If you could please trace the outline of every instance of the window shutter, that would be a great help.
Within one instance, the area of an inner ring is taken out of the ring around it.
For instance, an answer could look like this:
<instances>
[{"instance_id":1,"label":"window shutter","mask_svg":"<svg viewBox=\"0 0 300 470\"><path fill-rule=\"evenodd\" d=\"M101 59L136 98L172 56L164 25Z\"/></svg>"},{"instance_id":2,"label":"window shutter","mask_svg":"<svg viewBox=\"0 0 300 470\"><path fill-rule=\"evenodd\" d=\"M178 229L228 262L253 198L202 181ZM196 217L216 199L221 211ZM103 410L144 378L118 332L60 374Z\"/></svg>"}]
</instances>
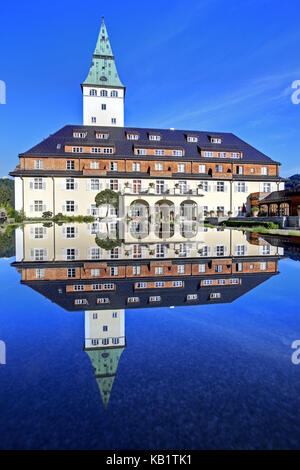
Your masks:
<instances>
[{"instance_id":1,"label":"window shutter","mask_svg":"<svg viewBox=\"0 0 300 470\"><path fill-rule=\"evenodd\" d=\"M31 249L30 252L30 258L33 262L34 258L34 249Z\"/></svg>"},{"instance_id":2,"label":"window shutter","mask_svg":"<svg viewBox=\"0 0 300 470\"><path fill-rule=\"evenodd\" d=\"M208 255L211 255L211 248L212 247L208 246L208 250L207 251Z\"/></svg>"},{"instance_id":3,"label":"window shutter","mask_svg":"<svg viewBox=\"0 0 300 470\"><path fill-rule=\"evenodd\" d=\"M87 215L91 215L91 210L90 206L88 206L87 211Z\"/></svg>"},{"instance_id":4,"label":"window shutter","mask_svg":"<svg viewBox=\"0 0 300 470\"><path fill-rule=\"evenodd\" d=\"M245 187L245 191L247 194L249 190L248 189L248 185L246 182Z\"/></svg>"},{"instance_id":5,"label":"window shutter","mask_svg":"<svg viewBox=\"0 0 300 470\"><path fill-rule=\"evenodd\" d=\"M227 246L224 246L224 255L227 255Z\"/></svg>"},{"instance_id":6,"label":"window shutter","mask_svg":"<svg viewBox=\"0 0 300 470\"><path fill-rule=\"evenodd\" d=\"M78 259L79 254L79 250L77 249L75 249L75 259Z\"/></svg>"},{"instance_id":7,"label":"window shutter","mask_svg":"<svg viewBox=\"0 0 300 470\"><path fill-rule=\"evenodd\" d=\"M78 238L78 228L76 225L75 230L75 238Z\"/></svg>"},{"instance_id":8,"label":"window shutter","mask_svg":"<svg viewBox=\"0 0 300 470\"><path fill-rule=\"evenodd\" d=\"M43 235L45 239L47 236L47 228L45 227L43 227Z\"/></svg>"},{"instance_id":9,"label":"window shutter","mask_svg":"<svg viewBox=\"0 0 300 470\"><path fill-rule=\"evenodd\" d=\"M46 260L48 256L48 254L47 249L43 249L44 259Z\"/></svg>"},{"instance_id":10,"label":"window shutter","mask_svg":"<svg viewBox=\"0 0 300 470\"><path fill-rule=\"evenodd\" d=\"M64 190L66 189L66 180L64 179L62 179L61 185L61 189Z\"/></svg>"},{"instance_id":11,"label":"window shutter","mask_svg":"<svg viewBox=\"0 0 300 470\"><path fill-rule=\"evenodd\" d=\"M89 179L87 179L86 184L86 190L91 190L91 180Z\"/></svg>"},{"instance_id":12,"label":"window shutter","mask_svg":"<svg viewBox=\"0 0 300 470\"><path fill-rule=\"evenodd\" d=\"M226 183L224 183L224 192L227 192L228 190L228 184Z\"/></svg>"},{"instance_id":13,"label":"window shutter","mask_svg":"<svg viewBox=\"0 0 300 470\"><path fill-rule=\"evenodd\" d=\"M66 206L64 203L62 206L62 212L66 212Z\"/></svg>"},{"instance_id":14,"label":"window shutter","mask_svg":"<svg viewBox=\"0 0 300 470\"><path fill-rule=\"evenodd\" d=\"M30 212L34 212L34 207L32 203L30 205Z\"/></svg>"},{"instance_id":15,"label":"window shutter","mask_svg":"<svg viewBox=\"0 0 300 470\"><path fill-rule=\"evenodd\" d=\"M76 180L74 183L74 190L78 190L78 183Z\"/></svg>"},{"instance_id":16,"label":"window shutter","mask_svg":"<svg viewBox=\"0 0 300 470\"><path fill-rule=\"evenodd\" d=\"M87 248L87 259L89 259L90 261L91 257L91 248Z\"/></svg>"},{"instance_id":17,"label":"window shutter","mask_svg":"<svg viewBox=\"0 0 300 470\"><path fill-rule=\"evenodd\" d=\"M63 238L66 238L66 228L64 225L62 228L62 234Z\"/></svg>"},{"instance_id":18,"label":"window shutter","mask_svg":"<svg viewBox=\"0 0 300 470\"><path fill-rule=\"evenodd\" d=\"M43 178L42 183L42 189L45 190L46 190L46 182Z\"/></svg>"},{"instance_id":19,"label":"window shutter","mask_svg":"<svg viewBox=\"0 0 300 470\"><path fill-rule=\"evenodd\" d=\"M211 184L208 184L207 189L208 192L212 191L211 190Z\"/></svg>"},{"instance_id":20,"label":"window shutter","mask_svg":"<svg viewBox=\"0 0 300 470\"><path fill-rule=\"evenodd\" d=\"M30 238L34 238L34 228L32 227L30 227Z\"/></svg>"},{"instance_id":21,"label":"window shutter","mask_svg":"<svg viewBox=\"0 0 300 470\"><path fill-rule=\"evenodd\" d=\"M34 189L34 184L33 179L30 179L30 189Z\"/></svg>"},{"instance_id":22,"label":"window shutter","mask_svg":"<svg viewBox=\"0 0 300 470\"><path fill-rule=\"evenodd\" d=\"M47 209L46 204L43 204L42 208L43 206L43 211L44 213Z\"/></svg>"},{"instance_id":23,"label":"window shutter","mask_svg":"<svg viewBox=\"0 0 300 470\"><path fill-rule=\"evenodd\" d=\"M63 260L67 260L67 252L66 248L62 248L62 258Z\"/></svg>"},{"instance_id":24,"label":"window shutter","mask_svg":"<svg viewBox=\"0 0 300 470\"><path fill-rule=\"evenodd\" d=\"M78 204L75 204L74 207L74 211L77 212L78 212Z\"/></svg>"}]
</instances>

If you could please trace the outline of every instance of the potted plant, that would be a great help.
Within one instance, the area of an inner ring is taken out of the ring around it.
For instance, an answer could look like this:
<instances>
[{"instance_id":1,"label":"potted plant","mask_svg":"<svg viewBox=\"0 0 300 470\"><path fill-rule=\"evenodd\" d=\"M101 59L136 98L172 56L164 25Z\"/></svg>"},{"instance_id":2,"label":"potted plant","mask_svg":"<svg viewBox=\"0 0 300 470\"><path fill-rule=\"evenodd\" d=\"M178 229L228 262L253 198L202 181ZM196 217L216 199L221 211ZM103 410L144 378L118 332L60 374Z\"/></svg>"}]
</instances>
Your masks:
<instances>
[{"instance_id":1,"label":"potted plant","mask_svg":"<svg viewBox=\"0 0 300 470\"><path fill-rule=\"evenodd\" d=\"M150 182L149 185L148 193L149 193L153 194L154 192L154 183Z\"/></svg>"},{"instance_id":2,"label":"potted plant","mask_svg":"<svg viewBox=\"0 0 300 470\"><path fill-rule=\"evenodd\" d=\"M232 217L233 213L232 211L228 211L228 217Z\"/></svg>"},{"instance_id":3,"label":"potted plant","mask_svg":"<svg viewBox=\"0 0 300 470\"><path fill-rule=\"evenodd\" d=\"M253 208L252 206L251 212L252 210L252 215L255 217L257 217L259 212L259 208L255 206Z\"/></svg>"}]
</instances>

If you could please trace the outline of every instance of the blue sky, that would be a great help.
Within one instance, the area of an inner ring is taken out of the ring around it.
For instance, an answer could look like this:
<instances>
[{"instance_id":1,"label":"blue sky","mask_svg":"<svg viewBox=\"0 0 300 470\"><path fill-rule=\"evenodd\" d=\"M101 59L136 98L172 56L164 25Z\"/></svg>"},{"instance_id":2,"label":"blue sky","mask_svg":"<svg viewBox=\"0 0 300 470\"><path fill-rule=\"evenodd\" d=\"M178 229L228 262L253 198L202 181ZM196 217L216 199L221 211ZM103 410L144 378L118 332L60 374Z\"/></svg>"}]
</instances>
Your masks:
<instances>
[{"instance_id":1,"label":"blue sky","mask_svg":"<svg viewBox=\"0 0 300 470\"><path fill-rule=\"evenodd\" d=\"M182 0L142 2L136 0L107 2L70 0L46 2L35 1L19 2L1 4L0 52L0 80L5 81L7 88L7 105L0 105L0 176L4 176L18 164L17 156L66 124L78 124L82 122L82 101L80 83L86 78L103 14L106 23L121 80L126 86L125 121L126 125L233 132L274 159L282 162L281 175L288 176L300 171L299 155L300 145L300 106L291 103L292 82L300 79L300 2L296 0L281 1L277 0L191 0L187 2Z\"/></svg>"}]
</instances>

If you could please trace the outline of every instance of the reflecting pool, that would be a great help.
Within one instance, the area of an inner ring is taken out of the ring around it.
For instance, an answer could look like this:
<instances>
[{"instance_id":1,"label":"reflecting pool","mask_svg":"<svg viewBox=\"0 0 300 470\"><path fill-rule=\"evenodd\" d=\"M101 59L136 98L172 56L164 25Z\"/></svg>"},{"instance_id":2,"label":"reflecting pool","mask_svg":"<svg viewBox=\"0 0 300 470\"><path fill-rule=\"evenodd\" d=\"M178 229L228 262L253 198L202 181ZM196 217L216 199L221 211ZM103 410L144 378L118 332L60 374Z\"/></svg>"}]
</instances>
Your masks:
<instances>
[{"instance_id":1,"label":"reflecting pool","mask_svg":"<svg viewBox=\"0 0 300 470\"><path fill-rule=\"evenodd\" d=\"M120 240L113 225L89 224L56 224L49 222L25 225L11 234L0 233L0 269L2 292L0 322L0 357L1 449L295 449L300 447L300 397L299 393L300 361L300 316L299 301L300 245L297 240L232 230L186 227L177 231L175 227L156 228L158 233L135 236L136 225L131 225Z\"/></svg>"}]
</instances>

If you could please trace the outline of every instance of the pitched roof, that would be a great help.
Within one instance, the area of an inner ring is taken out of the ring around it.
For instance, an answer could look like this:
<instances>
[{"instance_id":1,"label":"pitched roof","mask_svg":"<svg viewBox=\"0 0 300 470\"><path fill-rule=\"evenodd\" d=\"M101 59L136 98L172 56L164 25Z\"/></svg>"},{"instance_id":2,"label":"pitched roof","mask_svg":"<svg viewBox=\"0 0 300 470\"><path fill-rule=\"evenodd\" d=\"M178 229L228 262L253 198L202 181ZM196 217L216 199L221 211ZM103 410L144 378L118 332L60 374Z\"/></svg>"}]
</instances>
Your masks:
<instances>
[{"instance_id":1,"label":"pitched roof","mask_svg":"<svg viewBox=\"0 0 300 470\"><path fill-rule=\"evenodd\" d=\"M107 31L103 18L97 41L88 75L82 85L101 86L124 87L119 78Z\"/></svg>"},{"instance_id":2,"label":"pitched roof","mask_svg":"<svg viewBox=\"0 0 300 470\"><path fill-rule=\"evenodd\" d=\"M157 149L170 147L184 149L185 153L185 158L192 159L203 159L200 154L201 150L243 152L243 162L274 163L272 159L244 141L232 133L217 132L222 139L222 144L211 143L210 138L213 132L205 131L173 130L169 129L144 128L132 127L116 127L67 125L21 155L42 155L61 156L65 154L64 149L64 145L74 145L78 146L91 145L114 145L115 149L114 158L118 156L125 158L132 158L135 147L154 147ZM87 134L85 138L73 138L73 131L83 131ZM95 133L109 133L109 138L104 140L96 139ZM139 135L139 139L135 141L127 139L127 133L135 133ZM149 141L149 134L159 134L161 137L160 141ZM198 142L187 142L187 136L198 136Z\"/></svg>"}]
</instances>

